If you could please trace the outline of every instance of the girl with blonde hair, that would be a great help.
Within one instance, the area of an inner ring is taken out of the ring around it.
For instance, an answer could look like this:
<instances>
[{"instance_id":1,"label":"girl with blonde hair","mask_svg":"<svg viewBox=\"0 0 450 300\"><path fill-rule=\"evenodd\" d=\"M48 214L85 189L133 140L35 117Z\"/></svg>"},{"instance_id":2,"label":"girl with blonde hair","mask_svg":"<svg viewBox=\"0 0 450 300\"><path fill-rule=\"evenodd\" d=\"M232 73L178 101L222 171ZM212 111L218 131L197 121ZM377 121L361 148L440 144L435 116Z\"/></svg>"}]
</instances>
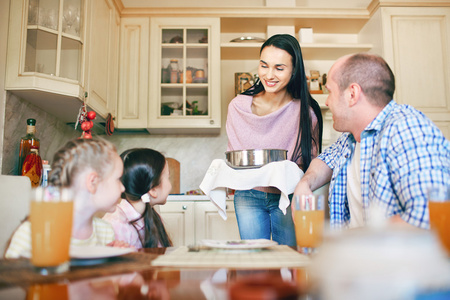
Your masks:
<instances>
[{"instance_id":1,"label":"girl with blonde hair","mask_svg":"<svg viewBox=\"0 0 450 300\"><path fill-rule=\"evenodd\" d=\"M113 144L101 139L77 139L70 141L55 154L52 163L52 170L49 176L49 185L71 188L73 193L74 209L71 245L78 246L93 246L98 245L121 246L129 246L125 243L116 241L113 229L109 223L95 216L98 212L113 212L124 188L120 180L123 170L123 164ZM31 257L31 229L30 222L26 220L19 227L12 236L10 244L5 254L5 258Z\"/></svg>"}]
</instances>

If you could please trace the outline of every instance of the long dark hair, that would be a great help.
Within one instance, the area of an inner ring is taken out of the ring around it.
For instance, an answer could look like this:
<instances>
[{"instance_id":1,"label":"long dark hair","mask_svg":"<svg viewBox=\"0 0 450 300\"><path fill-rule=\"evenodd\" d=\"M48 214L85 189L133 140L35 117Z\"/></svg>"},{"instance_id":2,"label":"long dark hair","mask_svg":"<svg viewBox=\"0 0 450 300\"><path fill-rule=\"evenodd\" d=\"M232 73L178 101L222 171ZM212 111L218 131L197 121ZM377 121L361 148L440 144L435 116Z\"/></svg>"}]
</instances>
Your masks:
<instances>
[{"instance_id":1,"label":"long dark hair","mask_svg":"<svg viewBox=\"0 0 450 300\"><path fill-rule=\"evenodd\" d=\"M140 197L161 183L161 175L166 163L165 157L160 152L146 148L135 148L127 150L120 155L124 164L124 168L123 175L121 179L126 191L121 196L128 201L142 201ZM160 216L150 204L146 202L145 210L140 218L129 222L136 228L135 223L142 218L144 218L145 230L145 237L140 237L143 247L148 248L157 248L159 243L165 248L173 245L165 229Z\"/></svg>"},{"instance_id":2,"label":"long dark hair","mask_svg":"<svg viewBox=\"0 0 450 300\"><path fill-rule=\"evenodd\" d=\"M287 86L287 90L294 99L300 101L301 105L299 128L299 133L297 137L296 143L291 160L296 162L301 155L303 168L305 172L311 162L311 155L312 143L314 142L320 154L322 148L322 143L323 121L320 107L316 100L313 99L307 87L307 80L300 46L296 38L288 34L276 34L265 41L260 50L260 54L265 47L272 46L284 50L289 53L292 58L293 69L292 76ZM241 94L252 96L264 91L264 87L259 78L258 78L253 86ZM313 134L312 121L310 115L310 106L318 120L317 124L319 132L318 141Z\"/></svg>"}]
</instances>

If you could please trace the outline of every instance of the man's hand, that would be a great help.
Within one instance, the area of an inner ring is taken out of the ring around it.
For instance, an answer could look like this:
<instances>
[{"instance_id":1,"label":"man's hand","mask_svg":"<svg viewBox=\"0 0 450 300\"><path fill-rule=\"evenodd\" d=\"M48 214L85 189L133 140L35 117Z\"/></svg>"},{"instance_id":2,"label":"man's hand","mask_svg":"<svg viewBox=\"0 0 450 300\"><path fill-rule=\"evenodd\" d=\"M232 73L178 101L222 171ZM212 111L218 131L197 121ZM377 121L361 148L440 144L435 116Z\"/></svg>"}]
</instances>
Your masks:
<instances>
[{"instance_id":1,"label":"man's hand","mask_svg":"<svg viewBox=\"0 0 450 300\"><path fill-rule=\"evenodd\" d=\"M294 191L294 196L297 195L309 195L313 193L307 181L305 180L300 180L296 187Z\"/></svg>"}]
</instances>

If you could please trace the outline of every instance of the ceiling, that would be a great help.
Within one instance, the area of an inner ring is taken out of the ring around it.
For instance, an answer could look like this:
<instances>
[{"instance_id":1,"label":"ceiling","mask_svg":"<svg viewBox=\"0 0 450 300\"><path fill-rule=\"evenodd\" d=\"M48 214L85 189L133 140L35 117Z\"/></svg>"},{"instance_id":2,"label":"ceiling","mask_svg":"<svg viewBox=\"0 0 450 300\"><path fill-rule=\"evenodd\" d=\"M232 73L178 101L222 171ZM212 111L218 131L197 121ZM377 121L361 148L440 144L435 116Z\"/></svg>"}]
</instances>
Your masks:
<instances>
[{"instance_id":1,"label":"ceiling","mask_svg":"<svg viewBox=\"0 0 450 300\"><path fill-rule=\"evenodd\" d=\"M163 0L165 1L157 0L120 0L125 8L141 8L164 7L238 7L236 8L243 7L247 8L250 7L264 7L267 0L248 0L244 1L240 0ZM339 8L343 9L348 8L355 8L359 9L368 7L372 0L276 0L282 7L281 3L294 1L296 6L297 7L320 8Z\"/></svg>"}]
</instances>

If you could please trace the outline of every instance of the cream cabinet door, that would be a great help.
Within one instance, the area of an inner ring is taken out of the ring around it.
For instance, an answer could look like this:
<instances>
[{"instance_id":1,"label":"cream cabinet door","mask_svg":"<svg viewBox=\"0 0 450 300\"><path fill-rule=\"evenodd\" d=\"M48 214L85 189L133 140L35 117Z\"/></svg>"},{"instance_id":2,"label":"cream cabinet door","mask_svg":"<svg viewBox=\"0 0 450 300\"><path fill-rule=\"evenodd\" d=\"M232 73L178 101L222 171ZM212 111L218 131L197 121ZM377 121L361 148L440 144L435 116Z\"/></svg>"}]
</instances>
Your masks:
<instances>
[{"instance_id":1,"label":"cream cabinet door","mask_svg":"<svg viewBox=\"0 0 450 300\"><path fill-rule=\"evenodd\" d=\"M159 207L161 217L163 221L165 228L169 235L172 240L174 246L190 245L195 243L194 220L194 202L181 202L170 201L165 204Z\"/></svg>"},{"instance_id":2,"label":"cream cabinet door","mask_svg":"<svg viewBox=\"0 0 450 300\"><path fill-rule=\"evenodd\" d=\"M86 82L85 86L88 93L86 103L101 116L105 118L110 113L114 116L116 115L117 97L118 69L119 39L120 17L112 0L97 0L89 2L88 17L87 48L86 63Z\"/></svg>"},{"instance_id":3,"label":"cream cabinet door","mask_svg":"<svg viewBox=\"0 0 450 300\"><path fill-rule=\"evenodd\" d=\"M123 17L121 22L120 35L119 91L117 128L147 128L148 99L149 41L149 18L143 17Z\"/></svg>"},{"instance_id":4,"label":"cream cabinet door","mask_svg":"<svg viewBox=\"0 0 450 300\"><path fill-rule=\"evenodd\" d=\"M392 68L396 78L396 91L395 98L398 103L409 104L426 114L443 132L447 139L450 139L450 7L387 7L381 9L381 20L383 36L383 55Z\"/></svg>"},{"instance_id":5,"label":"cream cabinet door","mask_svg":"<svg viewBox=\"0 0 450 300\"><path fill-rule=\"evenodd\" d=\"M224 220L218 213L217 207L209 201L207 202L204 201L196 203L195 214L195 218L196 226L195 230L196 240L197 243L204 239L231 240L240 240L240 237L234 207L233 201L226 201L226 206L227 220Z\"/></svg>"},{"instance_id":6,"label":"cream cabinet door","mask_svg":"<svg viewBox=\"0 0 450 300\"><path fill-rule=\"evenodd\" d=\"M151 38L150 65L150 75L149 82L150 90L148 118L148 132L162 134L219 133L221 125L221 103L220 90L221 86L220 55L220 18L161 18L151 18L150 33Z\"/></svg>"}]
</instances>

